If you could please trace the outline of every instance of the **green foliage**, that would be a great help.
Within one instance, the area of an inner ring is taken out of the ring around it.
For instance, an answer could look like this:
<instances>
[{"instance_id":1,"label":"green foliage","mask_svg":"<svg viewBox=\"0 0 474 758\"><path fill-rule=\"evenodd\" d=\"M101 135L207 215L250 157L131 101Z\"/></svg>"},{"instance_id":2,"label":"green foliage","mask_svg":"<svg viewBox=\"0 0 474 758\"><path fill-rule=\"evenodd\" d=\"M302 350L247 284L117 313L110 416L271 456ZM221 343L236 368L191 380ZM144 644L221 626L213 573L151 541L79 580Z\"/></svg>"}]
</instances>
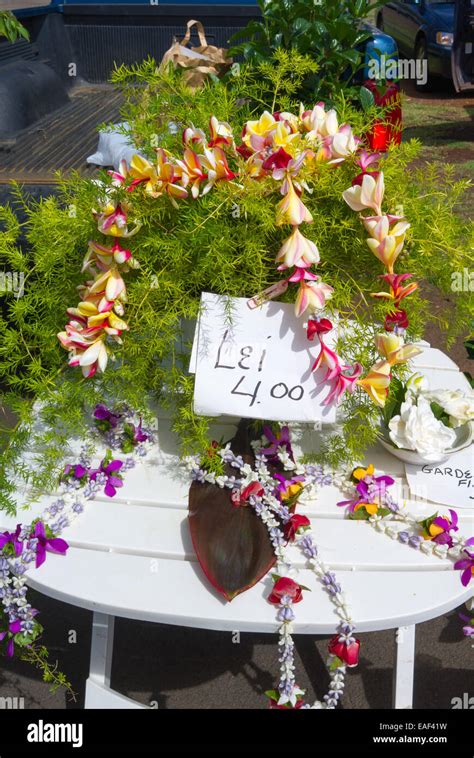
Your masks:
<instances>
[{"instance_id":1,"label":"green foliage","mask_svg":"<svg viewBox=\"0 0 474 758\"><path fill-rule=\"evenodd\" d=\"M29 34L25 27L20 23L11 11L5 10L0 10L0 37L5 37L9 42L13 42L22 37L27 40L29 40Z\"/></svg>"},{"instance_id":2,"label":"green foliage","mask_svg":"<svg viewBox=\"0 0 474 758\"><path fill-rule=\"evenodd\" d=\"M185 453L197 452L205 457L209 447L208 419L194 415L192 404L194 379L187 371L192 335L189 325L197 315L202 290L249 298L280 278L273 259L290 229L275 227L275 209L281 195L272 179L220 183L205 197L180 201L176 210L166 196L155 199L144 195L140 188L131 194L112 187L109 175L101 171L100 178L119 197L129 202L129 215L143 224L129 244L141 268L125 275L128 300L126 318L131 330L123 335L123 346L116 346L105 373L85 381L79 369L67 367L67 355L55 337L67 321L66 308L77 304L77 286L83 282L81 267L90 237L102 241L90 210L97 204L98 184L75 175L61 184L58 197L32 202L16 187L15 204L22 204L27 220L20 226L12 207L0 208L0 269L24 273L24 296L4 292L0 317L0 367L1 405L10 410L17 422L0 419L0 505L14 512L12 475L29 480L34 496L53 488L74 437L90 437L89 418L95 403L126 403L146 414L148 398L170 410ZM451 272L470 266L474 231L455 212L467 182L455 180L450 167L409 168L421 147L414 140L390 151L383 160L386 185L385 211L396 212L402 207L412 225L398 271L411 271L421 290L405 301L413 338L422 336L426 322L436 319L452 338L463 332L474 317L471 293L456 293L454 314L443 310L443 293L451 295ZM123 116L132 124L134 142L151 157L157 143L178 154L182 151L181 129L191 123L206 130L211 113L231 124L237 137L245 121L266 109L298 111L297 86L285 76L290 69L303 78L311 61L280 51L271 65L266 62L256 69L243 65L239 74L226 83L213 82L192 94L175 72L158 72L154 62L117 70L113 78L125 90L126 100ZM305 177L312 194L305 192L305 202L315 219L303 232L317 243L322 257L317 271L335 290L330 309L353 321L353 330L339 340L338 349L347 363L360 362L367 370L377 358L373 339L391 305L370 296L382 288L377 278L384 270L366 245L363 224L341 199L358 168L349 161L336 167L318 163ZM327 437L318 457L335 466L348 459L356 461L377 438L380 411L359 388L353 395L347 395L339 411L340 428ZM342 95L336 100L340 123L351 122L356 134L363 134L371 124L370 114L355 109ZM424 284L436 286L441 306L433 315ZM28 441L35 453L29 466L19 458ZM178 133L168 133L167 124L171 121L178 126Z\"/></svg>"},{"instance_id":3,"label":"green foliage","mask_svg":"<svg viewBox=\"0 0 474 758\"><path fill-rule=\"evenodd\" d=\"M50 664L48 651L46 647L42 645L34 645L30 643L24 646L20 655L20 659L33 665L40 670L44 682L50 685L50 692L54 694L59 688L64 688L70 701L76 702L76 694L73 690L71 685L64 673L58 671L58 666L57 662L53 665Z\"/></svg>"},{"instance_id":4,"label":"green foliage","mask_svg":"<svg viewBox=\"0 0 474 758\"><path fill-rule=\"evenodd\" d=\"M371 37L371 31L362 23L373 10L384 3L367 0L349 0L343 3L332 0L257 0L262 14L262 20L252 20L245 28L234 35L232 41L244 40L230 49L231 55L241 55L247 60L260 63L269 59L278 50L292 50L311 57L316 65L316 71L304 79L304 88L306 97L316 94L320 97L331 100L341 91L355 90L351 82L354 75L363 65L363 43Z\"/></svg>"}]
</instances>

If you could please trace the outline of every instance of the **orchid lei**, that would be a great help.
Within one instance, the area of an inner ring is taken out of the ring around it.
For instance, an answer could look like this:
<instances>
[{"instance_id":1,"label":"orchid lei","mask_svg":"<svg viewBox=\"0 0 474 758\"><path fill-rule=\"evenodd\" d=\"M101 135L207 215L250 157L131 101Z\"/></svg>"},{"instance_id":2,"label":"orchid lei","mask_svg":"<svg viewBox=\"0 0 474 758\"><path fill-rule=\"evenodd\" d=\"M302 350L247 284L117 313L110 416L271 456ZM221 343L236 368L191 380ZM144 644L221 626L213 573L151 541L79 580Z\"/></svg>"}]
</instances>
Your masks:
<instances>
[{"instance_id":1,"label":"orchid lei","mask_svg":"<svg viewBox=\"0 0 474 758\"><path fill-rule=\"evenodd\" d=\"M276 606L280 637L279 646L280 677L277 690L267 692L271 708L297 708L332 709L337 706L343 693L347 668L357 666L360 643L354 636L355 629L347 603L340 584L319 556L309 519L293 511L303 491L314 493L317 488L339 481L338 476L325 474L320 466L295 464L287 426L277 438L269 428L265 427L263 440L252 443L255 454L255 469L245 462L230 449L230 443L215 452L227 464L239 471L241 477L219 475L202 467L198 457L188 461L193 481L201 483L209 482L230 490L235 507L250 506L266 526L277 560L276 572L272 576L275 584L267 600ZM290 576L293 571L287 548L293 543L300 548L308 564L328 594L341 620L328 646L328 658L326 664L330 679L329 690L322 700L317 700L311 705L303 702L304 691L297 684L294 672L294 643L292 638L293 622L295 618L294 605L301 601L304 588ZM290 475L271 474L267 464L278 461Z\"/></svg>"},{"instance_id":2,"label":"orchid lei","mask_svg":"<svg viewBox=\"0 0 474 758\"><path fill-rule=\"evenodd\" d=\"M26 572L33 567L40 568L49 553L65 555L69 547L68 543L58 535L83 511L87 503L95 498L102 488L107 496L114 497L117 488L123 486L121 472L129 470L146 454L153 439L152 433L142 428L141 419L136 425L133 412L126 408L110 410L99 404L94 411L95 424L106 444L130 454L123 460L113 458L111 450L106 453L98 468L92 468L86 447L82 447L77 464L66 464L60 480L57 498L47 506L41 515L29 524L18 524L14 532L6 531L0 534L0 642L5 642L5 653L8 658L14 655L16 645L21 649L30 649L42 632L42 627L35 618L39 612L31 606L27 599Z\"/></svg>"},{"instance_id":3,"label":"orchid lei","mask_svg":"<svg viewBox=\"0 0 474 758\"><path fill-rule=\"evenodd\" d=\"M458 522L458 514L453 509L449 509L449 516L435 514L421 521L409 513L401 509L399 504L393 499L387 489L395 483L392 477L383 475L378 477L374 475L375 467L371 464L366 468L355 468L348 483L353 489L353 498L337 503L342 507L346 507L348 518L367 521L376 531L383 534L427 555L432 555L442 559L450 559L454 561L453 568L461 572L460 577L462 585L467 587L474 578L474 536L466 538L455 534L459 531ZM465 636L473 636L473 619L461 614L462 619L469 623L463 629Z\"/></svg>"},{"instance_id":4,"label":"orchid lei","mask_svg":"<svg viewBox=\"0 0 474 758\"><path fill-rule=\"evenodd\" d=\"M347 508L347 518L367 521L375 530L428 555L456 559L452 568L461 571L461 582L466 587L474 576L474 553L468 549L474 544L474 536L466 539L456 535L458 519L456 512L449 508L449 516L434 515L422 521L403 511L387 490L395 483L393 478L386 475L375 476L374 465L354 469L349 477L339 473L325 474L321 466L297 463L292 452L288 427L284 426L277 437L268 426L264 428L264 438L251 443L255 454L254 469L230 449L230 443L218 450L214 444L213 454L240 473L240 477L217 474L207 469L197 456L187 460L192 480L202 484L207 482L231 490L231 497L235 507L250 506L266 526L277 560L276 572L272 575L274 586L267 600L276 606L280 637L279 646L280 677L277 689L267 692L272 708L332 709L337 706L343 693L347 669L358 664L360 641L354 637L355 627L340 584L319 556L309 517L293 512L302 495L312 498L321 486L334 484L351 493L351 498L337 504ZM330 678L329 690L322 701L316 700L312 705L303 703L304 692L296 683L292 633L295 616L294 606L302 600L305 588L292 578L294 571L288 549L292 543L300 548L310 568L328 593L341 620L334 636L328 644L329 657L326 663ZM462 630L467 637L474 634L474 618L459 614L466 623ZM286 475L271 473L267 467L271 463L282 464ZM397 522L403 527L398 530L393 524Z\"/></svg>"}]
</instances>

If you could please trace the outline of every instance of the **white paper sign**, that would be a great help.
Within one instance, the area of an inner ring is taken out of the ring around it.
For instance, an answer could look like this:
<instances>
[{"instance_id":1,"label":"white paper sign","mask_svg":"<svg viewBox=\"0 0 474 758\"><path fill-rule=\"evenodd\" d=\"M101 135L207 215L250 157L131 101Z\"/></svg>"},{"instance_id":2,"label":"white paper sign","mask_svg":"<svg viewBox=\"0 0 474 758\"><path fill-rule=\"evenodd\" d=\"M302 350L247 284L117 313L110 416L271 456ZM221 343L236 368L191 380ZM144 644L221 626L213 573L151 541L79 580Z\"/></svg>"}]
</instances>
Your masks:
<instances>
[{"instance_id":1,"label":"white paper sign","mask_svg":"<svg viewBox=\"0 0 474 758\"><path fill-rule=\"evenodd\" d=\"M249 309L246 299L224 297L203 292L201 304L201 313L196 330L189 370L196 373L194 407L196 412L205 415L227 415L274 420L309 422L322 421L330 423L335 422L335 407L323 407L322 403L329 391L328 385L320 383L326 370L314 374L311 370L319 350L318 344L308 341L302 320L295 317L293 304L269 302L254 310ZM329 335L325 335L328 346L334 347Z\"/></svg>"},{"instance_id":2,"label":"white paper sign","mask_svg":"<svg viewBox=\"0 0 474 758\"><path fill-rule=\"evenodd\" d=\"M423 466L417 466L410 464L405 464L406 474L410 489L414 495L434 502L456 507L470 507L474 510L474 447L471 446L451 456L447 462L438 464L427 464Z\"/></svg>"}]
</instances>

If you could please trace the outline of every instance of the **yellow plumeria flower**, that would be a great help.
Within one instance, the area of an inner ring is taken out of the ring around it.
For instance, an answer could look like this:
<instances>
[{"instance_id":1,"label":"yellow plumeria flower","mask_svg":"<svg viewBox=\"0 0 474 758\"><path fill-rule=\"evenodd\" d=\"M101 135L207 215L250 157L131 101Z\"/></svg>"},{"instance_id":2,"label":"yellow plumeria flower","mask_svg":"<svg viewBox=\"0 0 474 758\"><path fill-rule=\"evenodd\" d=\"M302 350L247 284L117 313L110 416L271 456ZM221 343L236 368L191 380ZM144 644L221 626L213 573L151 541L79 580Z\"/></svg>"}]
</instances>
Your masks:
<instances>
[{"instance_id":1,"label":"yellow plumeria flower","mask_svg":"<svg viewBox=\"0 0 474 758\"><path fill-rule=\"evenodd\" d=\"M386 400L391 377L391 368L390 363L385 359L374 364L366 376L362 379L357 380L357 384L363 388L369 395L374 402L380 407L384 407Z\"/></svg>"},{"instance_id":2,"label":"yellow plumeria flower","mask_svg":"<svg viewBox=\"0 0 474 758\"><path fill-rule=\"evenodd\" d=\"M265 111L262 115L259 120L252 121L248 121L245 126L245 133L242 138L244 143L249 147L251 146L251 139L252 135L263 137L267 137L276 127L278 122L277 122L272 114L267 111Z\"/></svg>"},{"instance_id":3,"label":"yellow plumeria flower","mask_svg":"<svg viewBox=\"0 0 474 758\"><path fill-rule=\"evenodd\" d=\"M387 360L391 366L402 363L423 352L412 344L404 344L404 338L393 333L385 333L376 335L375 341L377 349L381 356Z\"/></svg>"}]
</instances>

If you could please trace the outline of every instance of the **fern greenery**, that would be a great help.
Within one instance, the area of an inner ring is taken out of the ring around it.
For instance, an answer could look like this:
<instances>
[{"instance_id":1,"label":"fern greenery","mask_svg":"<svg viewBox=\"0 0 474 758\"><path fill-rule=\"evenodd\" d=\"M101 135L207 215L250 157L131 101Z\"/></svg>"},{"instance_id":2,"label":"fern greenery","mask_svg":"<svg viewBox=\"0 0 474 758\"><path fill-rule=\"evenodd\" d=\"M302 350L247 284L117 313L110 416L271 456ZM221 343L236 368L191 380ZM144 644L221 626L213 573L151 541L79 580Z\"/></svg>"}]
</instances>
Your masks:
<instances>
[{"instance_id":1,"label":"fern greenery","mask_svg":"<svg viewBox=\"0 0 474 758\"><path fill-rule=\"evenodd\" d=\"M166 196L154 199L139 191L127 195L130 216L143 224L129 244L141 267L126 275L128 301L126 317L130 327L104 373L86 381L78 369L67 367L67 356L55 337L66 322L66 308L77 303L76 287L84 281L81 266L90 238L103 241L90 211L97 203L98 186L75 174L60 184L57 196L33 202L16 186L14 205L21 204L27 220L20 224L12 207L0 207L0 268L24 274L24 296L4 292L0 320L0 384L2 391L0 494L2 507L14 510L12 477L28 478L35 493L52 486L72 437L86 435L89 411L96 402L125 402L146 412L148 398L172 409L183 452L202 451L209 446L207 419L195 416L192 409L193 379L187 372L190 346L183 324L197 317L201 292L205 290L235 296L252 296L278 279L274 259L286 232L275 226L275 208L279 198L273 181L220 183L204 198L180 201L176 210ZM244 65L225 82L211 81L202 89L191 93L176 73L159 71L153 61L115 71L113 79L125 94L124 119L131 124L137 149L152 157L157 144L179 154L182 150L181 129L191 122L206 131L211 113L231 124L237 137L245 121L266 109L299 111L295 96L302 80L315 66L304 56L279 51L274 59L255 68ZM451 293L451 273L469 266L474 242L473 231L455 212L466 182L454 180L450 167L410 169L421 145L413 140L389 152L383 160L386 183L385 211L395 212L402 207L411 225L400 270L410 271L420 283L420 292L406 300L412 338L422 337L425 324L434 317L428 300L423 295L423 281L436 285L440 293ZM350 161L335 168L320 163L309 181L313 193L304 196L315 222L305 227L305 234L317 243L322 256L318 271L336 291L330 306L354 321L354 329L339 347L348 362L358 360L367 368L376 360L372 339L390 306L369 296L379 289L377 277L384 270L366 246L363 225L340 197L357 171ZM358 391L344 400L342 428L325 442L321 455L332 464L358 457L377 435L378 412L367 396ZM469 294L459 293L446 325L449 340L467 329L474 316ZM350 122L356 134L365 133L377 112L362 113L341 97L337 104L340 123ZM33 462L27 466L20 456L27 443L33 450ZM102 170L100 180L110 186L110 176ZM17 419L13 428L7 414Z\"/></svg>"}]
</instances>

